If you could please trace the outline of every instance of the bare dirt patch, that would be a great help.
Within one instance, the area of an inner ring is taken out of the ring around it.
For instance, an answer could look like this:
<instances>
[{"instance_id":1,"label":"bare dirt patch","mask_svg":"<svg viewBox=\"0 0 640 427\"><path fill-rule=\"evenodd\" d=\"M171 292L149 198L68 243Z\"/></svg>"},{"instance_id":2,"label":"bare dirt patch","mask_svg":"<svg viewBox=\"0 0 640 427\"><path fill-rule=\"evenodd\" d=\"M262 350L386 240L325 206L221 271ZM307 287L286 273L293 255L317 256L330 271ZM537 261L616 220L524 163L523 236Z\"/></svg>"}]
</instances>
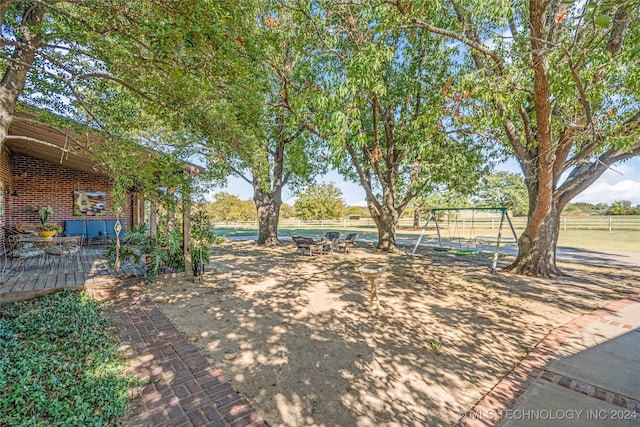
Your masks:
<instances>
[{"instance_id":1,"label":"bare dirt patch","mask_svg":"<svg viewBox=\"0 0 640 427\"><path fill-rule=\"evenodd\" d=\"M211 268L202 282L164 280L148 287L150 295L172 322L190 338L271 426L368 426L451 425L457 421L457 411L467 411L554 328L586 312L637 291L638 271L623 271L604 268L581 269L573 264L565 269L569 276L551 280L519 277L505 273L489 274L489 261L482 257L458 258L432 252L413 257L405 255L382 255L361 247L351 253L309 257L296 254L292 243L278 248L261 248L250 242L230 242L215 248ZM371 261L388 267L378 291L384 309L377 315L368 311L369 288L357 268Z\"/></svg>"}]
</instances>

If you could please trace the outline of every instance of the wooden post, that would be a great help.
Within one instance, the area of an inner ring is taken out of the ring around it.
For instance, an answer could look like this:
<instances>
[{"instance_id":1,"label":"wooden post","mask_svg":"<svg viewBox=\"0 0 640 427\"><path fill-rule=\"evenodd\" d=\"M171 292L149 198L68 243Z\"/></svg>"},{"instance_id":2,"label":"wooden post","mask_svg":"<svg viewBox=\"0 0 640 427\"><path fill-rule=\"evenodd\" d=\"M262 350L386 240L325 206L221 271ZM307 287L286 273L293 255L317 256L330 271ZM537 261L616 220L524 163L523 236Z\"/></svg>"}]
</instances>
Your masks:
<instances>
[{"instance_id":1,"label":"wooden post","mask_svg":"<svg viewBox=\"0 0 640 427\"><path fill-rule=\"evenodd\" d=\"M132 195L132 226L136 226L144 222L145 212L144 206L145 206L144 200L140 193L134 192Z\"/></svg>"},{"instance_id":2,"label":"wooden post","mask_svg":"<svg viewBox=\"0 0 640 427\"><path fill-rule=\"evenodd\" d=\"M173 232L175 229L175 211L172 209L167 212L167 221L166 226L168 231ZM172 187L167 190L167 193L173 197L175 199L175 189L176 188Z\"/></svg>"},{"instance_id":3,"label":"wooden post","mask_svg":"<svg viewBox=\"0 0 640 427\"><path fill-rule=\"evenodd\" d=\"M158 232L157 221L156 208L155 203L151 202L150 204L149 219L149 234L151 238L157 237Z\"/></svg>"},{"instance_id":4,"label":"wooden post","mask_svg":"<svg viewBox=\"0 0 640 427\"><path fill-rule=\"evenodd\" d=\"M190 192L191 189L189 183L188 183L183 186L182 190L183 204L182 202L183 226L183 253L185 264L185 272L191 272L192 270L191 248L190 225L190 211L191 207Z\"/></svg>"}]
</instances>

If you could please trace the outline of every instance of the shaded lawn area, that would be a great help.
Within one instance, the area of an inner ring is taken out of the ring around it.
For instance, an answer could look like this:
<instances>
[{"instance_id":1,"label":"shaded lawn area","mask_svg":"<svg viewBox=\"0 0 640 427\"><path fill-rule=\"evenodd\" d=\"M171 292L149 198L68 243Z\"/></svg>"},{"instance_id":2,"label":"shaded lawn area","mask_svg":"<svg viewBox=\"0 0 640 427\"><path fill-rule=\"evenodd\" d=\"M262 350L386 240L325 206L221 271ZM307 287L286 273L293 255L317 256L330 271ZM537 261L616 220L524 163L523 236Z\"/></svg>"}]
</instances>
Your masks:
<instances>
[{"instance_id":1,"label":"shaded lawn area","mask_svg":"<svg viewBox=\"0 0 640 427\"><path fill-rule=\"evenodd\" d=\"M379 426L455 424L459 411L467 411L553 329L576 317L636 291L640 272L608 268L581 269L576 265L565 266L570 276L547 280L514 276L506 273L490 274L487 256L455 257L431 251L417 256L377 254L372 244L359 243L353 253L310 257L297 254L292 242L277 248L264 248L247 241L226 243L213 249L212 266L202 282L169 280L152 285L147 291L174 324L190 338L250 402L259 415L275 426L330 425ZM379 315L367 311L368 285L357 271L362 264L374 262L389 268L378 290L384 309ZM502 259L502 267L511 260Z\"/></svg>"},{"instance_id":2,"label":"shaded lawn area","mask_svg":"<svg viewBox=\"0 0 640 427\"><path fill-rule=\"evenodd\" d=\"M115 426L118 419L127 413L131 389L139 384L136 379L125 374L125 360L114 337L114 323L103 315L102 306L85 293L65 290L42 298L0 307L0 389L2 396L0 400L0 425L14 426L58 425Z\"/></svg>"}]
</instances>

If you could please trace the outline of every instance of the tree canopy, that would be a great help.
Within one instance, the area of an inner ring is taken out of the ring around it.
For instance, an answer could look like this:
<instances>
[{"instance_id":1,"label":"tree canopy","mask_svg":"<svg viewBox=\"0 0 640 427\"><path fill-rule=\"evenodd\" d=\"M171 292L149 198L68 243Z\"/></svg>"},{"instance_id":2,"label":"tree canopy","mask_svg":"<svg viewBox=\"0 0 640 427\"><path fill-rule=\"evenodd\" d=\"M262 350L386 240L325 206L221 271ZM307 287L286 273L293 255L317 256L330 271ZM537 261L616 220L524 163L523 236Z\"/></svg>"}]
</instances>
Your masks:
<instances>
[{"instance_id":1,"label":"tree canopy","mask_svg":"<svg viewBox=\"0 0 640 427\"><path fill-rule=\"evenodd\" d=\"M223 192L214 194L212 202L207 205L207 210L214 221L230 222L233 221L247 221L257 219L255 209L255 205L249 200L241 200L238 196Z\"/></svg>"},{"instance_id":2,"label":"tree canopy","mask_svg":"<svg viewBox=\"0 0 640 427\"><path fill-rule=\"evenodd\" d=\"M294 206L297 217L303 220L338 219L345 213L345 204L343 199L341 190L332 183L323 183L316 185L311 185L305 188L305 190L298 194L298 199L295 201Z\"/></svg>"},{"instance_id":3,"label":"tree canopy","mask_svg":"<svg viewBox=\"0 0 640 427\"><path fill-rule=\"evenodd\" d=\"M528 222L512 272L546 276L560 273L554 262L560 214L569 201L593 183L612 164L640 155L640 11L635 0L594 0L587 3L567 0L494 1L454 0L368 3L331 0L259 0L237 3L172 0L161 2L113 0L52 1L17 1L0 3L3 21L0 51L0 141L4 141L18 101L74 119L85 130L98 130L111 144L106 151L86 146L117 176L116 189L146 186L162 171L175 171L180 160L198 157L208 165L210 176L223 179L232 172L252 183L260 228L259 244L277 244L277 226L284 185L302 188L330 164L365 189L369 211L378 228L378 250L395 251L395 227L399 217L415 197L444 189L454 194L466 194L504 153L515 156L523 170L528 202ZM138 145L164 152L157 160L140 163L147 152Z\"/></svg>"},{"instance_id":4,"label":"tree canopy","mask_svg":"<svg viewBox=\"0 0 640 427\"><path fill-rule=\"evenodd\" d=\"M474 194L474 206L481 207L505 207L512 211L512 215L517 216L522 216L527 214L528 210L528 203L527 190L522 177L517 174L503 171L499 171L483 177L477 189Z\"/></svg>"},{"instance_id":5,"label":"tree canopy","mask_svg":"<svg viewBox=\"0 0 640 427\"><path fill-rule=\"evenodd\" d=\"M406 28L417 28L446 39L458 50L457 57L463 70L456 88L470 95L454 100L453 116L466 117L471 132L502 142L518 160L524 174L529 198L528 225L520 240L518 257L510 269L518 273L547 276L560 273L554 262L560 212L570 200L589 186L613 163L625 160L640 153L640 86L639 63L640 11L630 2L583 2L532 0L526 2L483 2L483 8L472 2L455 1L395 3ZM438 15L447 19L434 19L434 8Z\"/></svg>"},{"instance_id":6,"label":"tree canopy","mask_svg":"<svg viewBox=\"0 0 640 427\"><path fill-rule=\"evenodd\" d=\"M482 146L478 139L468 137L466 132L451 131L445 113L451 96L467 96L450 92L451 80L456 78L454 53L444 40L421 31L396 25L397 12L389 5L368 3L347 3L336 1L319 1L306 3L297 2L292 6L303 19L306 31L316 36L319 45L314 52L313 66L318 71L308 87L311 116L301 118L316 134L328 141L333 165L346 176L360 183L365 190L369 210L378 228L378 250L396 251L395 230L399 216L411 200L419 194L433 190L438 184L446 182L452 188L470 186L477 180L487 164L485 156L491 149Z\"/></svg>"}]
</instances>

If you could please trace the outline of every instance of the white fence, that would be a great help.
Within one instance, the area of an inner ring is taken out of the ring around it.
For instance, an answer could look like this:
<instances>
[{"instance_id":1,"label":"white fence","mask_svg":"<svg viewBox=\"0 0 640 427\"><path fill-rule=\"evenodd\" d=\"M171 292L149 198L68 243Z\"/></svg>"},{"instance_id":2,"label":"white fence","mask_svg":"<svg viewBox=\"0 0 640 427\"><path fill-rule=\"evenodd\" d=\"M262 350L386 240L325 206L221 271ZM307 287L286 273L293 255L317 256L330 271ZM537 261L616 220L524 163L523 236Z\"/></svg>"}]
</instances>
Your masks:
<instances>
[{"instance_id":1,"label":"white fence","mask_svg":"<svg viewBox=\"0 0 640 427\"><path fill-rule=\"evenodd\" d=\"M561 230L640 230L640 216L562 216L561 221ZM362 218L358 220L341 219L337 220L314 220L280 219L279 228L307 229L333 229L376 228L373 220L369 218ZM440 221L440 228L450 228L454 227L462 229L498 229L501 218L465 218L454 221ZM257 221L235 221L237 222L216 223L215 228L258 229ZM510 219L515 228L520 230L524 229L527 221L526 217L518 217ZM400 228L413 228L413 218L401 218L399 224ZM421 229L424 225L425 217L420 224ZM435 223L431 222L430 227L435 227Z\"/></svg>"}]
</instances>

